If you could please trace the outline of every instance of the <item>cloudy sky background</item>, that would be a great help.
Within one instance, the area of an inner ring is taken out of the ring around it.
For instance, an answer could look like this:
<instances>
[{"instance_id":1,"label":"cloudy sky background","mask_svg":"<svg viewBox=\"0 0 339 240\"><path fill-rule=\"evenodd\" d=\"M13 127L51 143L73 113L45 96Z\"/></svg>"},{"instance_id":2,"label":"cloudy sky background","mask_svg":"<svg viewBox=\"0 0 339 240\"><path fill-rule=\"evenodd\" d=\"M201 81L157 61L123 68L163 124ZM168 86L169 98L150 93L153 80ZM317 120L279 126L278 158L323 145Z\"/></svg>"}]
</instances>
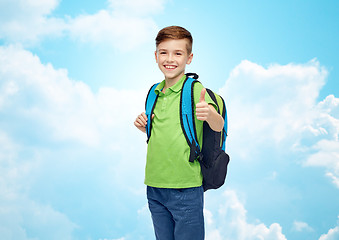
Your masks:
<instances>
[{"instance_id":1,"label":"cloudy sky background","mask_svg":"<svg viewBox=\"0 0 339 240\"><path fill-rule=\"evenodd\" d=\"M298 240L302 239L339 240L339 63L337 58L339 51L339 3L334 0L322 1L259 1L216 1L138 0L78 1L38 0L0 0L0 239L30 240L59 239L117 240L154 239L143 183L146 148L145 136L134 128L133 120L144 109L144 100L149 87L163 78L154 61L154 38L159 29L171 25L181 25L190 30L194 38L194 60L187 70L198 73L203 84L221 94L226 100L229 118L229 135L226 148L231 157L227 182L223 188L205 193L206 240Z\"/></svg>"}]
</instances>

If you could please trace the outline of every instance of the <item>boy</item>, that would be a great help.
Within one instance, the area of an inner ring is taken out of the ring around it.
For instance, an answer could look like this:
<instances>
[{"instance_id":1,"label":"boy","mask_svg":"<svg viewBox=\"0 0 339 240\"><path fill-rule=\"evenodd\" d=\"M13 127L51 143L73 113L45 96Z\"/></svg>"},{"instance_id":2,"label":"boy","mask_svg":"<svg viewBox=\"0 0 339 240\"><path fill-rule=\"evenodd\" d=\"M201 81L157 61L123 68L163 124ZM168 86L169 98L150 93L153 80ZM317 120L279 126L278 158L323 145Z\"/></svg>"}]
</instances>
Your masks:
<instances>
[{"instance_id":1,"label":"boy","mask_svg":"<svg viewBox=\"0 0 339 240\"><path fill-rule=\"evenodd\" d=\"M181 128L179 110L181 88L186 77L185 72L186 65L190 64L193 58L192 47L193 40L190 32L180 26L171 26L160 30L156 38L156 45L155 58L159 68L166 78L155 89L158 99L151 119L147 119L145 113L141 113L137 118L134 123L137 128L145 133L147 121L152 121L152 132L148 144L145 177L145 183L147 187L147 195L149 208L151 213L156 237L157 240L204 240L203 194L201 169L198 161L189 162L190 149ZM206 91L200 83L195 83L194 88L194 101L196 105L195 111L197 136L201 147L202 137L203 120L207 122L212 129L219 132L223 129L224 119L217 113L213 102L208 95L205 96Z\"/></svg>"}]
</instances>

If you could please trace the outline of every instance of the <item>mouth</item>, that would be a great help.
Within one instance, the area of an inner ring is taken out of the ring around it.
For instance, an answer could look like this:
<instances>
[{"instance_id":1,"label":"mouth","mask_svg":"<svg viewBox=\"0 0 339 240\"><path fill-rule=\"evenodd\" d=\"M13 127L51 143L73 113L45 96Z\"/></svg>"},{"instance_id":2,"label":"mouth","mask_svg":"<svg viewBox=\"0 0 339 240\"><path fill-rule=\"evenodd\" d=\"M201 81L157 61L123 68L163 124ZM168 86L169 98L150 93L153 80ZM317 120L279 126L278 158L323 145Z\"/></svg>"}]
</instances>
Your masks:
<instances>
[{"instance_id":1,"label":"mouth","mask_svg":"<svg viewBox=\"0 0 339 240\"><path fill-rule=\"evenodd\" d=\"M168 70L172 70L178 67L174 65L164 65L164 67Z\"/></svg>"}]
</instances>

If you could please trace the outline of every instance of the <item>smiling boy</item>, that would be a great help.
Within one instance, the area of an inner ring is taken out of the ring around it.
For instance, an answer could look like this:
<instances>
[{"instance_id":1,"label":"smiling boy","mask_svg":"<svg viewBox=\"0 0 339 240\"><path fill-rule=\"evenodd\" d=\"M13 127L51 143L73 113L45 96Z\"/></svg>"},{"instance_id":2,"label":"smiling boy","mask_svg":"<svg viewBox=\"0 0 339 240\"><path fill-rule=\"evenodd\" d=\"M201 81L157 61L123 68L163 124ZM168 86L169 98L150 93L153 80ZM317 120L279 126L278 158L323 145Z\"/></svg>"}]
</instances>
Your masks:
<instances>
[{"instance_id":1,"label":"smiling boy","mask_svg":"<svg viewBox=\"0 0 339 240\"><path fill-rule=\"evenodd\" d=\"M148 141L147 158L145 174L145 183L147 187L147 195L149 208L151 213L156 237L157 240L204 240L203 194L201 169L198 161L189 162L190 148L187 143L180 124L180 95L183 83L186 78L185 69L193 60L192 46L193 40L191 34L186 29L176 26L172 26L160 30L156 38L156 45L155 58L159 68L164 75L165 79L155 89L158 99L154 109L152 119L147 119L144 112L139 115L133 124L145 134L147 121L152 121L151 136ZM200 83L195 83L194 88L194 93L196 128L199 144L202 145L202 137L203 121L206 121L213 130L219 132L223 129L224 121L215 109L215 105L209 95L205 95L206 91Z\"/></svg>"}]
</instances>

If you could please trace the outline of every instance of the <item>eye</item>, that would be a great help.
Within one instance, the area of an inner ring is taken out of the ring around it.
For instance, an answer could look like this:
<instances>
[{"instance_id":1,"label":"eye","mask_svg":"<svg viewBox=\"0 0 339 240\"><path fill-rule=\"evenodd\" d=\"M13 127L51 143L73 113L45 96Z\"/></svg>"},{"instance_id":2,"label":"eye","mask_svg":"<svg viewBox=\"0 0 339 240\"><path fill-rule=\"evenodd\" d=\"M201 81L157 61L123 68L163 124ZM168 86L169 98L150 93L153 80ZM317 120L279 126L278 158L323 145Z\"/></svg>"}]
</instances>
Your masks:
<instances>
[{"instance_id":1,"label":"eye","mask_svg":"<svg viewBox=\"0 0 339 240\"><path fill-rule=\"evenodd\" d=\"M160 51L159 54L164 55L167 53L164 51Z\"/></svg>"},{"instance_id":2,"label":"eye","mask_svg":"<svg viewBox=\"0 0 339 240\"><path fill-rule=\"evenodd\" d=\"M177 56L181 56L183 54L181 52L177 52L176 54Z\"/></svg>"}]
</instances>

